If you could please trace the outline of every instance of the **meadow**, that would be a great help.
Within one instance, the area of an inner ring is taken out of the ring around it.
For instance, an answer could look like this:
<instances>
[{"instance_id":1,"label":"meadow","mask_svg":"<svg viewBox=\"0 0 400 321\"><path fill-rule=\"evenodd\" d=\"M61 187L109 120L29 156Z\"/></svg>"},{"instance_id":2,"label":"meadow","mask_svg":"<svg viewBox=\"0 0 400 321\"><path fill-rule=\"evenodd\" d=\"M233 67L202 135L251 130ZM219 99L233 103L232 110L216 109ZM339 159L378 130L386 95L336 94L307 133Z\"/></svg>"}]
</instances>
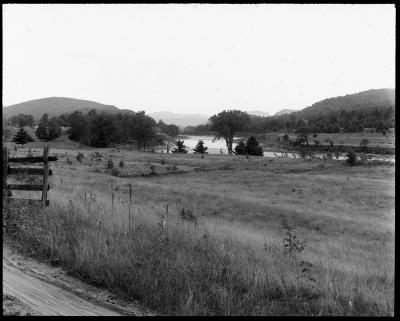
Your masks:
<instances>
[{"instance_id":1,"label":"meadow","mask_svg":"<svg viewBox=\"0 0 400 321\"><path fill-rule=\"evenodd\" d=\"M344 161L314 159L246 157L242 156L206 155L203 160L200 155L143 153L113 148L103 149L64 149L60 145L51 150L59 155L59 161L52 166L51 188L49 194L50 206L41 212L20 201L10 203L13 229L9 236L22 252L61 266L77 277L110 290L128 300L136 300L159 313L171 315L394 315L394 244L395 188L393 164L349 167ZM116 169L123 159L123 167L118 170L106 169L110 158ZM14 193L16 198L29 194L23 191ZM76 158L78 151L84 155L80 163Z\"/></svg>"}]
</instances>

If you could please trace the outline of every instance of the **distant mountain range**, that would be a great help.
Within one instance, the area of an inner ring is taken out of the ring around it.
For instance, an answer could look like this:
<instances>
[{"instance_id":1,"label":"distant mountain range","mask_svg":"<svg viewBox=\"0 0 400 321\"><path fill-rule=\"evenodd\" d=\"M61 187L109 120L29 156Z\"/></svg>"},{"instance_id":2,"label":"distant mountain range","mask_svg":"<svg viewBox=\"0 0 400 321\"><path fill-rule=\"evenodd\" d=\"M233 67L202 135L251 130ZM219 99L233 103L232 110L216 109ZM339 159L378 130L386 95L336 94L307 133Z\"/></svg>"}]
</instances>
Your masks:
<instances>
[{"instance_id":1,"label":"distant mountain range","mask_svg":"<svg viewBox=\"0 0 400 321\"><path fill-rule=\"evenodd\" d=\"M258 111L245 111L250 115L265 117L269 116L271 115L267 112L256 110Z\"/></svg>"},{"instance_id":2,"label":"distant mountain range","mask_svg":"<svg viewBox=\"0 0 400 321\"><path fill-rule=\"evenodd\" d=\"M203 114L185 114L169 112L165 111L157 112L147 114L158 122L160 119L167 124L174 124L181 127L190 126L197 126L201 124L207 123L210 116Z\"/></svg>"},{"instance_id":3,"label":"distant mountain range","mask_svg":"<svg viewBox=\"0 0 400 321\"><path fill-rule=\"evenodd\" d=\"M274 116L278 116L288 114L295 112L299 111L298 110L290 109L283 109L279 111L274 114Z\"/></svg>"},{"instance_id":4,"label":"distant mountain range","mask_svg":"<svg viewBox=\"0 0 400 321\"><path fill-rule=\"evenodd\" d=\"M348 111L363 108L370 108L390 106L395 106L395 89L373 89L349 95L325 99L301 110L284 109L274 114L273 117L281 116L286 114L293 113L298 118L302 118L307 119L314 116L334 111L344 110ZM118 108L112 105L106 105L92 101L61 97L46 98L28 101L3 108L3 115L4 119L21 113L34 116L35 120L39 120L45 112L51 117L78 110L87 112L91 109L113 113L124 112L132 112L132 110ZM207 123L210 116L203 114L185 114L164 111L147 114L158 122L160 119L169 124L174 124L182 127L190 125L195 126ZM254 116L271 117L267 112L259 111L248 111L247 113Z\"/></svg>"}]
</instances>

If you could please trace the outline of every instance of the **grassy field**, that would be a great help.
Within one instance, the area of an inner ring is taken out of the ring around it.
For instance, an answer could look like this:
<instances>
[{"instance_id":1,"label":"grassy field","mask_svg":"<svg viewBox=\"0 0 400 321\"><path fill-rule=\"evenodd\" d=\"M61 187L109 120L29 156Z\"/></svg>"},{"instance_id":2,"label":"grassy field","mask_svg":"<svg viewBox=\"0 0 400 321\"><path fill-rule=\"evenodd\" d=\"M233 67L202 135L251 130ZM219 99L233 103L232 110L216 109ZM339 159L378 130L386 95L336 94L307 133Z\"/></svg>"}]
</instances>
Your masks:
<instances>
[{"instance_id":1,"label":"grassy field","mask_svg":"<svg viewBox=\"0 0 400 321\"><path fill-rule=\"evenodd\" d=\"M330 134L326 133L318 133L317 137L313 137L313 133L309 135L309 145L315 145L314 141L319 141L321 145L330 145L331 140L335 146L341 145L346 146L360 146L360 142L364 139L368 140L368 147L395 148L395 131L393 128L385 135L378 133L363 132L357 133L334 133ZM276 138L285 133L272 133L270 134L266 134L266 139L262 140L265 147L272 146L276 144ZM295 141L298 134L292 133L288 134L290 141Z\"/></svg>"},{"instance_id":2,"label":"grassy field","mask_svg":"<svg viewBox=\"0 0 400 321\"><path fill-rule=\"evenodd\" d=\"M50 207L43 211L35 211L19 202L12 204L12 221L16 227L11 236L25 253L60 264L76 276L109 289L127 299L137 300L160 313L179 315L392 315L394 310L394 248L395 186L393 165L365 166L350 167L339 161L266 158L214 155L205 156L143 153L113 149L61 149L61 145L54 152L59 155L59 161L52 167L54 174L51 178ZM295 228L296 240L305 240L304 251L287 254L282 243L290 228ZM105 168L110 157L117 167L121 158L125 165L120 171L132 177L115 177ZM82 162L75 160L78 150L85 156ZM16 197L21 197L28 192L15 192ZM133 187L130 207L129 184Z\"/></svg>"}]
</instances>

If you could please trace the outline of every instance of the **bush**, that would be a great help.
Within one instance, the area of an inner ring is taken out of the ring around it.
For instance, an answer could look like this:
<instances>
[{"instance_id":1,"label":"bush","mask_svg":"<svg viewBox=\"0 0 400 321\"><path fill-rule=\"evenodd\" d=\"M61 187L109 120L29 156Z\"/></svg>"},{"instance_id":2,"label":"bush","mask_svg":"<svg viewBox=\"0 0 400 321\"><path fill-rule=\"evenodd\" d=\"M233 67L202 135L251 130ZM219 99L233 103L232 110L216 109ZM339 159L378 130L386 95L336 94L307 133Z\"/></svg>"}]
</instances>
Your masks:
<instances>
[{"instance_id":1,"label":"bush","mask_svg":"<svg viewBox=\"0 0 400 321\"><path fill-rule=\"evenodd\" d=\"M252 136L248 139L246 148L247 154L257 156L263 156L263 150L261 146L259 146L259 142L257 140L255 136Z\"/></svg>"},{"instance_id":2,"label":"bush","mask_svg":"<svg viewBox=\"0 0 400 321\"><path fill-rule=\"evenodd\" d=\"M82 163L82 161L84 157L85 156L81 153L79 151L76 157L77 160L81 163Z\"/></svg>"},{"instance_id":3,"label":"bush","mask_svg":"<svg viewBox=\"0 0 400 321\"><path fill-rule=\"evenodd\" d=\"M357 157L356 153L355 152L351 150L352 151L349 151L346 155L346 162L351 166L353 166L355 164Z\"/></svg>"},{"instance_id":4,"label":"bush","mask_svg":"<svg viewBox=\"0 0 400 321\"><path fill-rule=\"evenodd\" d=\"M72 165L72 161L67 157L66 161L68 165Z\"/></svg>"},{"instance_id":5,"label":"bush","mask_svg":"<svg viewBox=\"0 0 400 321\"><path fill-rule=\"evenodd\" d=\"M120 170L117 168L112 168L111 173L111 175L118 177L120 174Z\"/></svg>"},{"instance_id":6,"label":"bush","mask_svg":"<svg viewBox=\"0 0 400 321\"><path fill-rule=\"evenodd\" d=\"M124 165L124 161L121 159L119 163L119 167L122 168L123 168L125 164Z\"/></svg>"},{"instance_id":7,"label":"bush","mask_svg":"<svg viewBox=\"0 0 400 321\"><path fill-rule=\"evenodd\" d=\"M107 169L113 169L115 167L114 164L113 160L110 158L107 162Z\"/></svg>"},{"instance_id":8,"label":"bush","mask_svg":"<svg viewBox=\"0 0 400 321\"><path fill-rule=\"evenodd\" d=\"M238 155L245 155L246 153L246 144L242 141L240 141L235 147L234 149L234 153Z\"/></svg>"}]
</instances>

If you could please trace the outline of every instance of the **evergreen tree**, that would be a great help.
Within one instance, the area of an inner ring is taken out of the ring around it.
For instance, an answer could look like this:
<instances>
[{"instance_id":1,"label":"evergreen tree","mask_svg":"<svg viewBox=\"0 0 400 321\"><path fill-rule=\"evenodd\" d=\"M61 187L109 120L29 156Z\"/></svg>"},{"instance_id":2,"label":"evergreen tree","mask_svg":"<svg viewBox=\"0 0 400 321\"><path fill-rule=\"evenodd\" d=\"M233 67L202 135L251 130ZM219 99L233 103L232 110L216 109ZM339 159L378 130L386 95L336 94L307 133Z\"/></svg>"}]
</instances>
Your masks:
<instances>
[{"instance_id":1,"label":"evergreen tree","mask_svg":"<svg viewBox=\"0 0 400 321\"><path fill-rule=\"evenodd\" d=\"M207 147L205 147L204 144L203 140L199 140L195 148L193 149L195 153L200 153L202 154L202 158L204 158L204 154L208 154L209 153L205 151L209 148Z\"/></svg>"},{"instance_id":2,"label":"evergreen tree","mask_svg":"<svg viewBox=\"0 0 400 321\"><path fill-rule=\"evenodd\" d=\"M36 131L36 136L41 140L49 141L50 139L48 124L48 116L46 112L42 117L39 122L38 127Z\"/></svg>"},{"instance_id":3,"label":"evergreen tree","mask_svg":"<svg viewBox=\"0 0 400 321\"><path fill-rule=\"evenodd\" d=\"M240 155L245 155L247 153L247 149L246 144L242 141L240 141L235 147L234 152L235 154Z\"/></svg>"},{"instance_id":4,"label":"evergreen tree","mask_svg":"<svg viewBox=\"0 0 400 321\"><path fill-rule=\"evenodd\" d=\"M177 146L174 151L171 152L176 153L186 153L188 152L185 148L187 147L184 145L184 141L178 140L176 144Z\"/></svg>"},{"instance_id":5,"label":"evergreen tree","mask_svg":"<svg viewBox=\"0 0 400 321\"><path fill-rule=\"evenodd\" d=\"M61 128L58 122L57 118L53 117L48 122L49 140L52 140L57 138L60 137L61 133Z\"/></svg>"},{"instance_id":6,"label":"evergreen tree","mask_svg":"<svg viewBox=\"0 0 400 321\"><path fill-rule=\"evenodd\" d=\"M261 146L259 146L259 142L257 140L255 136L250 136L247 142L246 151L248 155L261 156L263 156L263 150Z\"/></svg>"},{"instance_id":7,"label":"evergreen tree","mask_svg":"<svg viewBox=\"0 0 400 321\"><path fill-rule=\"evenodd\" d=\"M17 144L21 144L23 149L23 145L29 142L32 142L33 140L29 135L25 129L24 127L20 127L20 128L13 138L13 142L14 142Z\"/></svg>"}]
</instances>

